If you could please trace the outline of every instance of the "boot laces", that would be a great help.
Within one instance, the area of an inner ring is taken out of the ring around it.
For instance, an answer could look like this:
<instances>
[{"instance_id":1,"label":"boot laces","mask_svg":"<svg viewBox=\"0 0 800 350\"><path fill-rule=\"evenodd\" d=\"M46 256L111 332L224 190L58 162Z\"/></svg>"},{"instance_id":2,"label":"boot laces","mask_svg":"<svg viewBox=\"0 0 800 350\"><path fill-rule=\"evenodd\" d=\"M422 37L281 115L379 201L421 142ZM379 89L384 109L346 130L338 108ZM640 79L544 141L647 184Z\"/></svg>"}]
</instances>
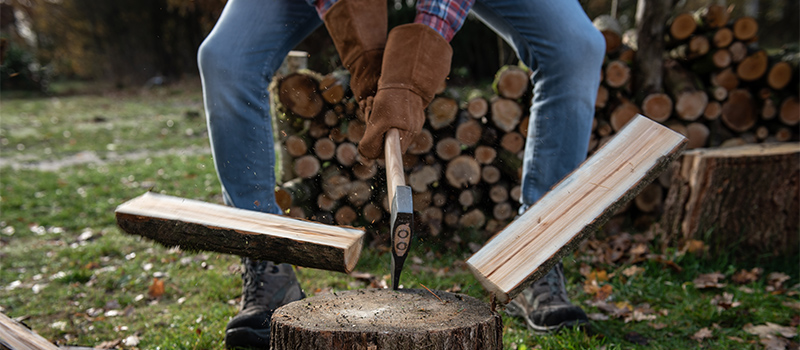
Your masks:
<instances>
[{"instance_id":1,"label":"boot laces","mask_svg":"<svg viewBox=\"0 0 800 350\"><path fill-rule=\"evenodd\" d=\"M243 283L243 299L242 310L247 309L251 307L267 305L269 297L265 282L265 278L268 273L276 273L279 271L277 266L268 261L258 261L247 258L243 258L244 271L242 275Z\"/></svg>"},{"instance_id":2,"label":"boot laces","mask_svg":"<svg viewBox=\"0 0 800 350\"><path fill-rule=\"evenodd\" d=\"M549 271L545 277L536 282L533 295L534 299L533 303L535 308L543 304L565 304L570 302L565 288L564 282L565 278L563 274L563 268L562 263L558 263Z\"/></svg>"}]
</instances>

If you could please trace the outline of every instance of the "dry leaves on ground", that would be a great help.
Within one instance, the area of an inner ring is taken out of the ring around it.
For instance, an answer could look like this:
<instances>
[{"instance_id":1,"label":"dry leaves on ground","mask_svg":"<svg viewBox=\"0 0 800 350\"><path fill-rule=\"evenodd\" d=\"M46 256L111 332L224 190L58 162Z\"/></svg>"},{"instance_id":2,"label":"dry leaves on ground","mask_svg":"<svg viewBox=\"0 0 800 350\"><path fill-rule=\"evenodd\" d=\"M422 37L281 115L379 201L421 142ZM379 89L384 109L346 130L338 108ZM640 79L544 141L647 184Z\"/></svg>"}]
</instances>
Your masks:
<instances>
[{"instance_id":1,"label":"dry leaves on ground","mask_svg":"<svg viewBox=\"0 0 800 350\"><path fill-rule=\"evenodd\" d=\"M756 325L748 324L743 327L744 331L751 334L756 335L760 338L760 343L765 346L765 349L772 350L782 350L787 348L790 343L788 339L797 336L797 332L795 327L782 326L768 321L765 325Z\"/></svg>"},{"instance_id":2,"label":"dry leaves on ground","mask_svg":"<svg viewBox=\"0 0 800 350\"><path fill-rule=\"evenodd\" d=\"M711 304L716 306L718 311L722 311L737 307L741 305L741 302L734 300L734 295L724 291L722 295L717 295L711 300Z\"/></svg>"},{"instance_id":3,"label":"dry leaves on ground","mask_svg":"<svg viewBox=\"0 0 800 350\"><path fill-rule=\"evenodd\" d=\"M763 272L763 268L756 267L748 271L743 269L739 271L733 275L731 279L734 283L742 285L751 283L757 281L760 277Z\"/></svg>"},{"instance_id":4,"label":"dry leaves on ground","mask_svg":"<svg viewBox=\"0 0 800 350\"><path fill-rule=\"evenodd\" d=\"M714 272L706 274L702 274L693 280L695 287L699 289L714 288L723 288L727 285L725 283L721 283L720 280L725 278L724 274L717 272Z\"/></svg>"},{"instance_id":5,"label":"dry leaves on ground","mask_svg":"<svg viewBox=\"0 0 800 350\"><path fill-rule=\"evenodd\" d=\"M704 327L694 334L691 338L698 341L699 342L701 342L708 338L712 337L713 335L712 331L707 327Z\"/></svg>"}]
</instances>

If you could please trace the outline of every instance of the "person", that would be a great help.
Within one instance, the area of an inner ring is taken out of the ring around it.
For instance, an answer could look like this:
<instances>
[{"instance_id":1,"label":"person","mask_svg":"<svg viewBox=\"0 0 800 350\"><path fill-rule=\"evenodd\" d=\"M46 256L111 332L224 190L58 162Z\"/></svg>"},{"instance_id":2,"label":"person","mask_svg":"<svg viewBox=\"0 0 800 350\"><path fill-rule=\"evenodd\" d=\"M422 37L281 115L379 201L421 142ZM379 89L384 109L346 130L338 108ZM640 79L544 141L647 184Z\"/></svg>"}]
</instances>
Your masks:
<instances>
[{"instance_id":1,"label":"person","mask_svg":"<svg viewBox=\"0 0 800 350\"><path fill-rule=\"evenodd\" d=\"M201 45L198 56L209 135L215 167L221 183L224 203L235 207L271 213L281 213L274 199L274 144L267 86L288 52L323 23L329 31L343 64L351 72L351 90L365 113L367 128L358 152L369 160L381 155L384 133L390 128L399 128L401 136L403 152L424 123L424 109L433 97L435 89L449 74L452 51L449 43L470 11L508 42L523 63L532 69L533 96L522 174L522 211L584 160L588 144L605 45L603 37L594 27L577 1L521 0L417 0L415 23L403 24L388 30L386 1L376 0L229 0L215 26ZM227 347L268 347L270 316L277 307L305 297L291 266L243 258L243 292L240 311L226 326L225 341ZM560 264L508 305L507 313L522 317L533 331L545 332L586 322L586 316L581 308L570 303L565 292L563 269Z\"/></svg>"}]
</instances>

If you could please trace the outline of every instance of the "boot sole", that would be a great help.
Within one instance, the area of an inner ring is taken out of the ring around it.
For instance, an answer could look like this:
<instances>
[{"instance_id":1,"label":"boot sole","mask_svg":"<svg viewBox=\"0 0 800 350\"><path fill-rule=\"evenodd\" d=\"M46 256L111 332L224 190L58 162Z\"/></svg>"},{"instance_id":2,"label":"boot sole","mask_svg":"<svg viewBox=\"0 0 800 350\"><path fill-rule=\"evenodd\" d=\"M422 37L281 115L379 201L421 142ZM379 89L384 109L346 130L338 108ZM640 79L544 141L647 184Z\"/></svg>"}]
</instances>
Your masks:
<instances>
[{"instance_id":1,"label":"boot sole","mask_svg":"<svg viewBox=\"0 0 800 350\"><path fill-rule=\"evenodd\" d=\"M270 329L237 328L226 330L225 339L224 338L226 349L269 349L270 345Z\"/></svg>"}]
</instances>

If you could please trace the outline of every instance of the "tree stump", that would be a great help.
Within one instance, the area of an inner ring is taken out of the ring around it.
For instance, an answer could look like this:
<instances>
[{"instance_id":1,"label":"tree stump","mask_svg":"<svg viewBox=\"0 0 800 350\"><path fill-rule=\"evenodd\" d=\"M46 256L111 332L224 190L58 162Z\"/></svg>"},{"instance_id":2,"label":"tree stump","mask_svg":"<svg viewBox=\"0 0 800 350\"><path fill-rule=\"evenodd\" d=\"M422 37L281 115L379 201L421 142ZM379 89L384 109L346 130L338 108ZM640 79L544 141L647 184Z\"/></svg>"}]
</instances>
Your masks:
<instances>
[{"instance_id":1,"label":"tree stump","mask_svg":"<svg viewBox=\"0 0 800 350\"><path fill-rule=\"evenodd\" d=\"M289 349L497 349L502 349L502 319L498 313L490 309L489 305L469 296L439 291L431 291L419 289L404 289L397 291L386 289L365 289L348 291L312 297L286 305L276 310L271 321L271 346L272 350Z\"/></svg>"}]
</instances>

